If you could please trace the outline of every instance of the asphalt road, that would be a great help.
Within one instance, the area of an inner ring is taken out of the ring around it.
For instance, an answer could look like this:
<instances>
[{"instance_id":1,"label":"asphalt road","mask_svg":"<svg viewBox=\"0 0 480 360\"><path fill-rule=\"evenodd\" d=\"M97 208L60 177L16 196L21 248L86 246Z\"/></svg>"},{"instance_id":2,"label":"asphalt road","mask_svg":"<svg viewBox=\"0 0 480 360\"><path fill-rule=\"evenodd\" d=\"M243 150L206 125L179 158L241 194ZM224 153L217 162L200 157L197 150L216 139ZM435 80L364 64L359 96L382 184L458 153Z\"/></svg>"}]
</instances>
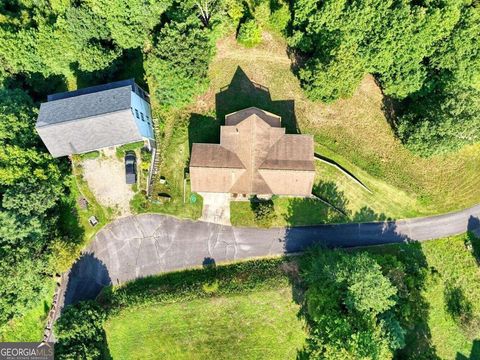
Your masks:
<instances>
[{"instance_id":1,"label":"asphalt road","mask_svg":"<svg viewBox=\"0 0 480 360\"><path fill-rule=\"evenodd\" d=\"M480 234L480 205L461 211L438 216L388 222L352 224L324 225L304 227L263 229L234 227L198 221L182 220L158 214L145 214L118 219L101 230L78 262L73 266L62 287L62 299L67 304L95 297L104 285L119 284L137 278L159 273L200 266L207 263L219 263L241 259L298 252L313 244L322 244L332 247L352 247L404 242L412 240L421 241L454 235L470 230Z\"/></svg>"}]
</instances>

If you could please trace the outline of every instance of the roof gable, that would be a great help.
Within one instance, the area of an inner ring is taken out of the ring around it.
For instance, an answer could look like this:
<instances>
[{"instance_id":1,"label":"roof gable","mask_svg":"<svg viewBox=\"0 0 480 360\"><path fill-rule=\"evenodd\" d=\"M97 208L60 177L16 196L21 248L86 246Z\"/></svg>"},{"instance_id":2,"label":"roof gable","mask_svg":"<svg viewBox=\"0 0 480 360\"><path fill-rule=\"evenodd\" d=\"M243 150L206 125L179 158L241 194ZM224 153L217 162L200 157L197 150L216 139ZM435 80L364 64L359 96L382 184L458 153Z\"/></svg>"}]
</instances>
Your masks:
<instances>
[{"instance_id":1,"label":"roof gable","mask_svg":"<svg viewBox=\"0 0 480 360\"><path fill-rule=\"evenodd\" d=\"M240 176L231 177L235 180L231 186L226 184L222 185L222 189L229 188L230 193L255 194L273 194L273 188L279 189L271 180L283 174L276 172L272 174L270 170L298 171L314 173L313 140L312 136L302 135L285 135L285 129L280 127L280 117L269 113L264 114L262 110L255 108L249 108L226 116L226 125L221 127L221 135L220 144L193 144L190 167L207 167L211 164L221 168L231 167L232 159L235 154L235 163L240 163L245 170ZM311 190L311 173L307 176L299 175L293 179L296 183L301 182L300 186L296 185L295 189L301 189L301 195L308 195ZM197 190L195 180L192 176L192 188L196 191L202 191L200 183L204 185L205 181L198 181L199 186ZM201 165L199 158L203 158L205 165ZM208 176L208 172L201 172L202 176Z\"/></svg>"}]
</instances>

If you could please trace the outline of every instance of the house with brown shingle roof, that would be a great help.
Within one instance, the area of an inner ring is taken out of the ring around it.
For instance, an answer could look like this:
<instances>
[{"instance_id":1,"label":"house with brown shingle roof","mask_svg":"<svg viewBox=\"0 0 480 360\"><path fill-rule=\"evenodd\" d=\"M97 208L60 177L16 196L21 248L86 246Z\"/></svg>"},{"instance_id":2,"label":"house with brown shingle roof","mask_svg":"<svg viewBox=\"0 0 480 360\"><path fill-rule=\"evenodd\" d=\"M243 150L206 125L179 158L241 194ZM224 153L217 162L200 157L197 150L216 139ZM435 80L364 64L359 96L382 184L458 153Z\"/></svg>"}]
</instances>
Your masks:
<instances>
[{"instance_id":1,"label":"house with brown shingle roof","mask_svg":"<svg viewBox=\"0 0 480 360\"><path fill-rule=\"evenodd\" d=\"M252 107L225 116L225 125L221 126L220 137L220 144L193 143L190 164L190 174L192 191L199 192L211 192L247 195L269 195L310 196L315 176L313 136L308 135L286 134L285 129L281 127L281 117L258 108Z\"/></svg>"}]
</instances>

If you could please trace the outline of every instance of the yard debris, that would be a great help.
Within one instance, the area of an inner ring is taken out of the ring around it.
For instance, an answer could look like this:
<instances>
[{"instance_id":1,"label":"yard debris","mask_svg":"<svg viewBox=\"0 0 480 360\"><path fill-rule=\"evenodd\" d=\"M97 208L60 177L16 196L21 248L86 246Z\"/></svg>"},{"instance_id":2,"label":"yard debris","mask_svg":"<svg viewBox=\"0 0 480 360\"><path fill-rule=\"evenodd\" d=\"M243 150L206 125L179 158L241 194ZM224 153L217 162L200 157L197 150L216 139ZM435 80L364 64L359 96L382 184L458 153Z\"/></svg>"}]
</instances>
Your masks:
<instances>
[{"instance_id":1,"label":"yard debris","mask_svg":"<svg viewBox=\"0 0 480 360\"><path fill-rule=\"evenodd\" d=\"M80 199L79 197L77 201L78 203L78 207L79 205L80 209L87 210L88 208L88 202L84 197L80 197Z\"/></svg>"},{"instance_id":2,"label":"yard debris","mask_svg":"<svg viewBox=\"0 0 480 360\"><path fill-rule=\"evenodd\" d=\"M98 221L96 217L92 215L88 220L92 227L93 226L94 226L98 224Z\"/></svg>"}]
</instances>

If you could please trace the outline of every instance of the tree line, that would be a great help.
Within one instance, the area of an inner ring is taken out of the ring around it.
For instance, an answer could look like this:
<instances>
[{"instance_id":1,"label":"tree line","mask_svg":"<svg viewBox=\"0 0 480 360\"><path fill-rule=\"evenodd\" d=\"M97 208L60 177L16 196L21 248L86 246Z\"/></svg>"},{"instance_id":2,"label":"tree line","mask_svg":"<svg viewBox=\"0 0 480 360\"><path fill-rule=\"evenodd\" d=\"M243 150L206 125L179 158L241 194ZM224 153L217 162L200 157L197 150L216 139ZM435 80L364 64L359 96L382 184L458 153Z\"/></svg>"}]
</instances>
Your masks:
<instances>
[{"instance_id":1,"label":"tree line","mask_svg":"<svg viewBox=\"0 0 480 360\"><path fill-rule=\"evenodd\" d=\"M321 0L298 0L293 2L293 10L290 43L302 59L297 74L306 92L311 98L328 102L352 95L366 73L374 74L385 95L394 99L397 106L394 122L398 136L412 151L425 156L456 150L462 146L480 141L480 26L480 4L476 1L443 0L432 1L375 0L371 1Z\"/></svg>"}]
</instances>

